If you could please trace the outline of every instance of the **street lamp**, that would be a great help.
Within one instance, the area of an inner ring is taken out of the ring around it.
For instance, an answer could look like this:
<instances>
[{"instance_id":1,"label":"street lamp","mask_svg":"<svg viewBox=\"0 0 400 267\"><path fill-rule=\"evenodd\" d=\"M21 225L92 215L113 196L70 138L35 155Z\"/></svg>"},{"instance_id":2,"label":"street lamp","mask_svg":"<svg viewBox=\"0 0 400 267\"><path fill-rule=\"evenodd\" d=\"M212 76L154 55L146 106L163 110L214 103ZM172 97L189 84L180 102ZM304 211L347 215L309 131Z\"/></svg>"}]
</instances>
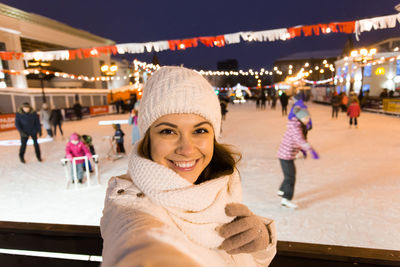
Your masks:
<instances>
[{"instance_id":1,"label":"street lamp","mask_svg":"<svg viewBox=\"0 0 400 267\"><path fill-rule=\"evenodd\" d=\"M360 90L362 90L364 74L364 68L365 66L368 62L369 61L373 60L373 56L377 53L377 49L375 48L368 49L364 48L360 48L362 49L351 51L350 55L355 63L359 64L361 67L361 81Z\"/></svg>"},{"instance_id":2,"label":"street lamp","mask_svg":"<svg viewBox=\"0 0 400 267\"><path fill-rule=\"evenodd\" d=\"M44 90L44 83L43 81L44 75L42 71L42 67L49 67L50 65L50 63L46 61L42 61L41 59L35 59L31 61L28 61L28 66L38 68L39 73L38 74L40 79L41 85L42 95L43 103L47 103L46 98Z\"/></svg>"},{"instance_id":3,"label":"street lamp","mask_svg":"<svg viewBox=\"0 0 400 267\"><path fill-rule=\"evenodd\" d=\"M115 76L116 73L118 69L118 67L115 63L111 63L111 65L103 64L100 68L101 71L104 76L110 77ZM113 102L113 98L112 89L111 88L111 93L110 97L112 103Z\"/></svg>"}]
</instances>

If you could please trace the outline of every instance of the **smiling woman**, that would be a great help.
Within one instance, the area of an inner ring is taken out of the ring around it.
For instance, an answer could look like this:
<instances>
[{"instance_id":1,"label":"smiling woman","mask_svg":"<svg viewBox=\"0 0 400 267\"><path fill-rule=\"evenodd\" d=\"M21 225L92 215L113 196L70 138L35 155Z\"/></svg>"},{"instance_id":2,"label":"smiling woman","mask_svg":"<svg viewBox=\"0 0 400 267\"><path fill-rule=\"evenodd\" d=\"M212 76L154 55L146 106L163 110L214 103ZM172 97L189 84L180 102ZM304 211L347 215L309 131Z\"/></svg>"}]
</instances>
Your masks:
<instances>
[{"instance_id":1,"label":"smiling woman","mask_svg":"<svg viewBox=\"0 0 400 267\"><path fill-rule=\"evenodd\" d=\"M104 240L103 253L103 266L268 266L276 252L276 241L274 224L272 220L256 216L243 204L240 178L235 166L241 155L233 152L227 145L219 144L217 140L220 132L221 116L219 101L210 84L200 75L193 71L180 67L163 67L152 76L145 86L139 109L138 125L142 138L133 149L129 159L128 174L113 178L109 181L101 225L102 236Z\"/></svg>"}]
</instances>

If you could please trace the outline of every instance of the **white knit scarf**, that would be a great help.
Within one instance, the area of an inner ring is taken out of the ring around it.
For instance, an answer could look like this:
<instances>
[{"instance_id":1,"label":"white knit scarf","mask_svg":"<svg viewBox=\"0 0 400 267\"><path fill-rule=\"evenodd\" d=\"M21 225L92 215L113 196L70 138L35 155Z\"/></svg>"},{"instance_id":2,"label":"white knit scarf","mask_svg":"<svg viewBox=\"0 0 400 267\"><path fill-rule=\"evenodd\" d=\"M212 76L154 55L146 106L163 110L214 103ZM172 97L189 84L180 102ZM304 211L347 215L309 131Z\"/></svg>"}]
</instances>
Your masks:
<instances>
[{"instance_id":1,"label":"white knit scarf","mask_svg":"<svg viewBox=\"0 0 400 267\"><path fill-rule=\"evenodd\" d=\"M164 207L172 219L181 231L192 241L206 248L216 248L222 243L223 238L219 236L215 230L216 227L229 222L235 218L226 216L225 211L226 204L235 202L239 204L242 200L242 193L239 175L236 171L231 175L221 177L202 183L198 185L192 184L170 169L153 161L140 157L137 153L137 146L134 146L129 159L129 174L133 182L151 201L160 206Z\"/></svg>"}]
</instances>

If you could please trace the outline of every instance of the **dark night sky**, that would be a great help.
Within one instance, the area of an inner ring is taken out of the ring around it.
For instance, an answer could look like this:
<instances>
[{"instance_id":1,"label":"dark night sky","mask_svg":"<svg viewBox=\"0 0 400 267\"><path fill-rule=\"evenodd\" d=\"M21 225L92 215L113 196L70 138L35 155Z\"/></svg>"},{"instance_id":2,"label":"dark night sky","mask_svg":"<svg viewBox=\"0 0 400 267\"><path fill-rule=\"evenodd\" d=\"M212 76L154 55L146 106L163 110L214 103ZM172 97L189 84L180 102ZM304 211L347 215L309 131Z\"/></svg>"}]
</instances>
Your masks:
<instances>
[{"instance_id":1,"label":"dark night sky","mask_svg":"<svg viewBox=\"0 0 400 267\"><path fill-rule=\"evenodd\" d=\"M395 14L394 6L400 3L394 0L341 0L329 1L305 0L301 1L291 0L270 1L266 0L232 0L228 1L208 0L195 1L189 0L180 1L170 0L139 1L119 0L110 1L102 0L34 0L2 0L3 3L25 11L45 16L115 41L117 43L143 42L196 37L232 33L240 31L254 31L265 30L318 23L353 20L384 15ZM165 51L157 54L162 65L172 64L176 65L183 64L188 67L207 69L216 69L217 61L229 59L238 59L240 69L248 69L271 68L275 59L297 52L304 51L336 49L342 49L348 36L344 34L331 34L326 36L302 37L286 41L251 43L243 43L226 46L222 48L207 48L201 44L196 48L190 48L185 51ZM361 34L360 45L367 44L386 38L400 35L400 27L397 23L397 28L388 30L381 30ZM153 54L132 55L139 60L150 62Z\"/></svg>"}]
</instances>

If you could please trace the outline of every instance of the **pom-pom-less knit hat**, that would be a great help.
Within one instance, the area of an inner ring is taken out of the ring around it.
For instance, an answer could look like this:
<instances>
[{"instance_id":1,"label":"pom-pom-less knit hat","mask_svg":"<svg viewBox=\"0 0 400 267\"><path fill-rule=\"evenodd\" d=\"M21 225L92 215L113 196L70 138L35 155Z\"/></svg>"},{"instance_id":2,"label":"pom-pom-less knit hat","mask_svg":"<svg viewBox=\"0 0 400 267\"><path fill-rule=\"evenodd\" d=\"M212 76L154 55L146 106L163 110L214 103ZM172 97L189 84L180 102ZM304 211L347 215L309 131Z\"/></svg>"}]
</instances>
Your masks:
<instances>
[{"instance_id":1,"label":"pom-pom-less knit hat","mask_svg":"<svg viewBox=\"0 0 400 267\"><path fill-rule=\"evenodd\" d=\"M143 95L140 102L139 111L138 123L140 134L143 137L150 126L159 118L165 115L172 114L196 114L202 116L212 124L215 136L217 140L220 132L221 118L220 106L218 98L209 82L199 74L192 70L181 67L162 67L152 75L145 85L143 91Z\"/></svg>"},{"instance_id":2,"label":"pom-pom-less knit hat","mask_svg":"<svg viewBox=\"0 0 400 267\"><path fill-rule=\"evenodd\" d=\"M295 116L299 119L301 119L305 117L310 116L309 112L306 109L298 108L294 110Z\"/></svg>"}]
</instances>

